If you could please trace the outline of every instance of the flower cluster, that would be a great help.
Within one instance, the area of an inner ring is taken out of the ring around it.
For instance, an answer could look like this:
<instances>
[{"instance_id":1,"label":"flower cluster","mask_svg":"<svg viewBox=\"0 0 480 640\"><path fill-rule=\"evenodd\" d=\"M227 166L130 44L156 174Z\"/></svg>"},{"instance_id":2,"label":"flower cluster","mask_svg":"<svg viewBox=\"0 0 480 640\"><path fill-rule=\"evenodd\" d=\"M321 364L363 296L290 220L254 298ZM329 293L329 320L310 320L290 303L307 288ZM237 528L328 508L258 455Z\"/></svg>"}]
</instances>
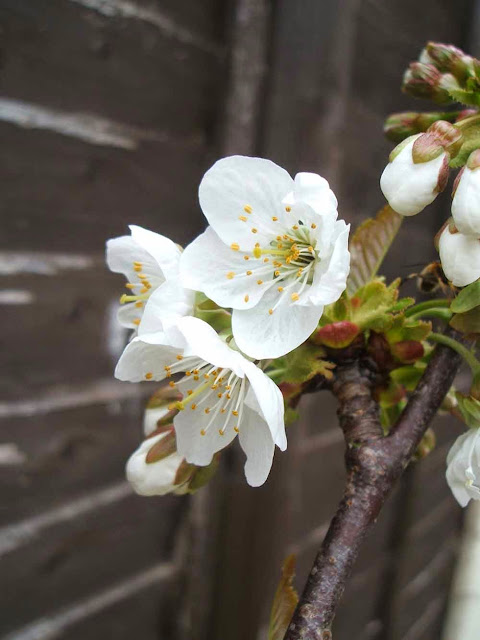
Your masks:
<instances>
[{"instance_id":1,"label":"flower cluster","mask_svg":"<svg viewBox=\"0 0 480 640\"><path fill-rule=\"evenodd\" d=\"M126 275L128 294L122 295L119 321L134 332L117 365L115 375L123 381L167 381L166 391L158 392L146 410L145 440L127 463L127 476L137 492L146 495L192 491L203 483L219 451L237 438L246 455L245 474L249 485L258 486L265 482L271 467L275 445L284 451L287 445L284 421L284 401L280 389L265 372L271 359L278 358L301 346L317 328L325 306L337 301L345 289L350 263L348 247L349 226L337 218L337 201L326 180L315 174L301 173L294 178L273 162L258 158L235 156L221 159L205 174L199 189L200 205L210 226L184 250L167 238L133 225L130 234L107 242L107 261L111 270Z\"/></svg>"}]
</instances>

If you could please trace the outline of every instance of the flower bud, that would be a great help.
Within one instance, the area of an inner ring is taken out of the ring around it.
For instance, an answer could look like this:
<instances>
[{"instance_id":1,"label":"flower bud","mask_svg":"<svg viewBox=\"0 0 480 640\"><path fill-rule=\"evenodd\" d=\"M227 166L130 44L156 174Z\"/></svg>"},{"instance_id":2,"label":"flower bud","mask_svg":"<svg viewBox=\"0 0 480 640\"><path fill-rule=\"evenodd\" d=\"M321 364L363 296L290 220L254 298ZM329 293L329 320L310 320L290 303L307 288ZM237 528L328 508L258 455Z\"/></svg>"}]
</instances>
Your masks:
<instances>
[{"instance_id":1,"label":"flower bud","mask_svg":"<svg viewBox=\"0 0 480 640\"><path fill-rule=\"evenodd\" d=\"M427 112L423 113L415 112L401 112L392 114L387 118L384 124L384 132L387 138L392 141L398 143L402 142L406 138L419 133L425 132L432 125L439 120L450 120L457 116L456 112L454 115L447 112Z\"/></svg>"},{"instance_id":2,"label":"flower bud","mask_svg":"<svg viewBox=\"0 0 480 640\"><path fill-rule=\"evenodd\" d=\"M410 364L415 362L424 356L424 348L421 342L413 340L406 340L397 342L391 345L391 349L392 353L397 360L405 364Z\"/></svg>"},{"instance_id":3,"label":"flower bud","mask_svg":"<svg viewBox=\"0 0 480 640\"><path fill-rule=\"evenodd\" d=\"M445 186L448 176L449 169L448 164L449 158L440 141L427 133L410 137L395 148L390 156L390 160L381 177L380 184L383 193L392 208L401 215L408 216L417 214L435 199L438 194Z\"/></svg>"},{"instance_id":4,"label":"flower bud","mask_svg":"<svg viewBox=\"0 0 480 640\"><path fill-rule=\"evenodd\" d=\"M425 60L432 64L442 73L450 73L461 82L464 82L467 78L473 74L473 59L455 46L432 42L429 42L421 56Z\"/></svg>"},{"instance_id":5,"label":"flower bud","mask_svg":"<svg viewBox=\"0 0 480 640\"><path fill-rule=\"evenodd\" d=\"M460 232L467 235L472 235L480 237L480 148L471 153L465 166L459 174L454 185L452 208L451 210L455 225Z\"/></svg>"},{"instance_id":6,"label":"flower bud","mask_svg":"<svg viewBox=\"0 0 480 640\"><path fill-rule=\"evenodd\" d=\"M415 97L429 99L441 103L446 103L452 101L447 89L443 87L442 80L442 75L433 64L427 64L420 62L413 62L409 67L405 73L403 79L402 90L406 93Z\"/></svg>"},{"instance_id":7,"label":"flower bud","mask_svg":"<svg viewBox=\"0 0 480 640\"><path fill-rule=\"evenodd\" d=\"M146 406L144 416L143 427L145 436L148 436L158 429L167 425L171 426L173 419L179 410L170 408L173 402L181 400L182 396L177 390L168 386L163 386L150 398Z\"/></svg>"},{"instance_id":8,"label":"flower bud","mask_svg":"<svg viewBox=\"0 0 480 640\"><path fill-rule=\"evenodd\" d=\"M459 232L455 225L450 223L445 225L438 239L438 248L443 270L447 278L454 285L460 287L466 286L477 280L480 276L480 239L475 236L467 235Z\"/></svg>"},{"instance_id":9,"label":"flower bud","mask_svg":"<svg viewBox=\"0 0 480 640\"><path fill-rule=\"evenodd\" d=\"M311 336L311 340L316 344L324 345L332 348L339 349L344 348L351 344L360 332L359 327L354 323L347 321L339 321L325 326L319 329Z\"/></svg>"},{"instance_id":10,"label":"flower bud","mask_svg":"<svg viewBox=\"0 0 480 640\"><path fill-rule=\"evenodd\" d=\"M131 455L126 466L126 473L127 479L132 485L136 493L146 496L157 495L164 495L168 493L185 493L188 489L184 477L178 483L177 475L185 459L176 452L175 435L172 427L167 431L150 437L143 441L139 448Z\"/></svg>"}]
</instances>

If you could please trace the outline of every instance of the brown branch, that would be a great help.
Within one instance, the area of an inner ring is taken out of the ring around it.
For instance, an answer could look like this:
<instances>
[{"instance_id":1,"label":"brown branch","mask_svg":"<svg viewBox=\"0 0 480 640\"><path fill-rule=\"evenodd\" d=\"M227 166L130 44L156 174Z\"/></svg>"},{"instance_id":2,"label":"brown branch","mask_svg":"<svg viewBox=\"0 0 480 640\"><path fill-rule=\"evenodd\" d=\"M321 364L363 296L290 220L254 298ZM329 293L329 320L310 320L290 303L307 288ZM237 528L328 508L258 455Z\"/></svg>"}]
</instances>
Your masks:
<instances>
[{"instance_id":1,"label":"brown branch","mask_svg":"<svg viewBox=\"0 0 480 640\"><path fill-rule=\"evenodd\" d=\"M435 415L452 384L460 363L460 357L448 347L438 345L422 378L390 435L383 438L378 413L378 406L373 397L375 373L368 362L353 361L338 366L332 388L339 402L338 415L347 445L346 457L347 479L344 495L315 560L303 592L285 636L285 640L328 640L332 638L331 627L339 601L363 540L377 517L388 495L408 464L431 420Z\"/></svg>"}]
</instances>

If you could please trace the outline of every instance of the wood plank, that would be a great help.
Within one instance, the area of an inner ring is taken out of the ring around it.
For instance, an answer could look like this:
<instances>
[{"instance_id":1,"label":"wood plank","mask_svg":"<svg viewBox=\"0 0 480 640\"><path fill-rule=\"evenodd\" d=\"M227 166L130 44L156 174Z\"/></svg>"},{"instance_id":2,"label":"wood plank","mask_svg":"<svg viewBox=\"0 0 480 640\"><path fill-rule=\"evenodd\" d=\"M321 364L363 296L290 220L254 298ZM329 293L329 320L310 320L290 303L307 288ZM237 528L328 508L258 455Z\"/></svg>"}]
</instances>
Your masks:
<instances>
[{"instance_id":1,"label":"wood plank","mask_svg":"<svg viewBox=\"0 0 480 640\"><path fill-rule=\"evenodd\" d=\"M185 140L172 139L162 143L146 143L136 152L92 146L83 142L45 131L19 129L12 125L0 123L0 132L4 151L0 165L0 174L4 183L0 211L3 221L2 246L8 249L32 250L73 251L81 253L102 253L106 238L125 234L127 224L134 223L147 227L172 237L182 244L193 238L206 224L198 206L197 190L200 180L211 161L206 155L206 148L200 139Z\"/></svg>"},{"instance_id":2,"label":"wood plank","mask_svg":"<svg viewBox=\"0 0 480 640\"><path fill-rule=\"evenodd\" d=\"M68 111L88 111L133 125L182 132L203 128L216 107L211 95L217 91L221 75L221 63L216 55L170 38L153 25L141 20L113 19L73 2L57 0L24 1L20 2L3 2L0 15L5 26L3 36L4 64L2 70L2 91L4 95ZM209 16L209 6L204 11Z\"/></svg>"},{"instance_id":3,"label":"wood plank","mask_svg":"<svg viewBox=\"0 0 480 640\"><path fill-rule=\"evenodd\" d=\"M61 522L55 527L47 531L38 539L3 557L0 577L2 597L2 631L7 632L86 597L121 581L127 576L143 571L171 558L173 552L174 534L179 517L186 503L183 499L173 496L147 499L133 495L120 502L114 502L77 519Z\"/></svg>"}]
</instances>

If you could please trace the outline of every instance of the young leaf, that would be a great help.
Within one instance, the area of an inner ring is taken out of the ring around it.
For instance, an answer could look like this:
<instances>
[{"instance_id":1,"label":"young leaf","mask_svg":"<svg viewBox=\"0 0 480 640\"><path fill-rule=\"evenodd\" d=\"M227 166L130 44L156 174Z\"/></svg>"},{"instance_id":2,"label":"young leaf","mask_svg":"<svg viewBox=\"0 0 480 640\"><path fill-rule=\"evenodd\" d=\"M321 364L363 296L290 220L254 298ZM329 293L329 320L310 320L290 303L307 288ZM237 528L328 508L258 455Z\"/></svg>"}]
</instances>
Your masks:
<instances>
[{"instance_id":1,"label":"young leaf","mask_svg":"<svg viewBox=\"0 0 480 640\"><path fill-rule=\"evenodd\" d=\"M467 312L454 315L450 322L451 326L458 331L467 334L480 334L480 308L477 307Z\"/></svg>"},{"instance_id":2,"label":"young leaf","mask_svg":"<svg viewBox=\"0 0 480 640\"><path fill-rule=\"evenodd\" d=\"M349 294L353 294L373 278L377 273L401 225L403 218L387 204L377 215L374 219L368 219L360 225L353 235L350 241L351 265L349 277L347 283L347 290Z\"/></svg>"},{"instance_id":3,"label":"young leaf","mask_svg":"<svg viewBox=\"0 0 480 640\"><path fill-rule=\"evenodd\" d=\"M452 301L450 308L455 313L464 313L480 305L480 281L476 281L460 291L459 295Z\"/></svg>"},{"instance_id":4,"label":"young leaf","mask_svg":"<svg viewBox=\"0 0 480 640\"><path fill-rule=\"evenodd\" d=\"M268 640L283 640L285 634L298 601L298 595L292 583L295 573L295 556L291 555L286 558L282 568L282 576L276 591L271 611L268 635Z\"/></svg>"},{"instance_id":5,"label":"young leaf","mask_svg":"<svg viewBox=\"0 0 480 640\"><path fill-rule=\"evenodd\" d=\"M323 375L326 379L331 379L333 375L331 370L336 366L332 363L322 359L325 354L318 346L306 342L293 351L275 360L271 364L273 370L265 372L278 384L282 382L295 384L307 382L316 375Z\"/></svg>"}]
</instances>

